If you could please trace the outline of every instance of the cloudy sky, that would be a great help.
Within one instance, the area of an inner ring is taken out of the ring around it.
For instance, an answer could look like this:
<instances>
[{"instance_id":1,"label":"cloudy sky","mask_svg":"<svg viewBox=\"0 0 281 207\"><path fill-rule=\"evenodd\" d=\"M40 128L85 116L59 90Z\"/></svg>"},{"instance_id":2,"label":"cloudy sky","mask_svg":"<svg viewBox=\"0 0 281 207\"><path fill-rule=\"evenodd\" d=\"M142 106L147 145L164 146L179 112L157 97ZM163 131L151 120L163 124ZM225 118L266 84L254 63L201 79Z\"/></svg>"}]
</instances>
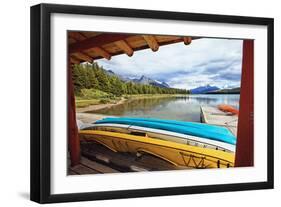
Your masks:
<instances>
[{"instance_id":1,"label":"cloudy sky","mask_svg":"<svg viewBox=\"0 0 281 207\"><path fill-rule=\"evenodd\" d=\"M193 40L191 44L187 46L182 43L178 43L159 47L158 52L152 52L152 50L148 49L135 52L133 56L122 55L114 56L110 61L103 59L96 61L107 70L112 70L114 73L128 77L137 78L143 75L162 82L163 81L167 82L172 87L177 88L190 89L208 84L217 86L221 88L237 87L240 86L242 56L242 40L212 39L214 38L201 38L203 39Z\"/></svg>"}]
</instances>

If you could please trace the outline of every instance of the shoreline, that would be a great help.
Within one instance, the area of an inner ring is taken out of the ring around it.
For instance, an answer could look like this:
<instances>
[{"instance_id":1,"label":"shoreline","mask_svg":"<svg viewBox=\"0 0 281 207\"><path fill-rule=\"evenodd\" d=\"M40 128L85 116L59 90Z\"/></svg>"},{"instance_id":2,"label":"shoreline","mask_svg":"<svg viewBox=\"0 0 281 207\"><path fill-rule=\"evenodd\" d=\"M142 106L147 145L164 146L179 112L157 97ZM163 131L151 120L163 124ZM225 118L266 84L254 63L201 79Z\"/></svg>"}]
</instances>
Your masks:
<instances>
[{"instance_id":1,"label":"shoreline","mask_svg":"<svg viewBox=\"0 0 281 207\"><path fill-rule=\"evenodd\" d=\"M99 114L89 113L80 112L76 112L76 120L80 120L81 121L85 124L89 124L101 119L108 117L115 117L113 116L103 115Z\"/></svg>"},{"instance_id":2,"label":"shoreline","mask_svg":"<svg viewBox=\"0 0 281 207\"><path fill-rule=\"evenodd\" d=\"M127 101L138 99L155 98L159 98L164 97L162 98L169 97L174 97L190 95L191 94L144 94L140 95L132 95L126 96L129 98L126 98L122 97L121 100L117 101L117 103L96 104L89 105L84 107L76 107L76 112L81 113L86 113L90 111L94 111L107 108L111 108L111 107L125 103Z\"/></svg>"},{"instance_id":3,"label":"shoreline","mask_svg":"<svg viewBox=\"0 0 281 207\"><path fill-rule=\"evenodd\" d=\"M106 108L111 108L113 106L119 105L124 103L128 100L123 98L122 99L117 102L118 103L112 103L100 104L85 106L87 107L76 108L76 113L85 113L90 111L94 111Z\"/></svg>"}]
</instances>

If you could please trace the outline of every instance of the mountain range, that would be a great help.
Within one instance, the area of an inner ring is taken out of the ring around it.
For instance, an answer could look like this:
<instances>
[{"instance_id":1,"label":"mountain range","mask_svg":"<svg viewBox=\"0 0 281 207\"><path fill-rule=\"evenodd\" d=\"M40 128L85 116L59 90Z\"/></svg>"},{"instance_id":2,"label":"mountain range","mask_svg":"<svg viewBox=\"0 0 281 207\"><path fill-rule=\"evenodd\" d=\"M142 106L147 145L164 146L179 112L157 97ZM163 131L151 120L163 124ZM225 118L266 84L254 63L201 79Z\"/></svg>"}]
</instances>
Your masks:
<instances>
[{"instance_id":1,"label":"mountain range","mask_svg":"<svg viewBox=\"0 0 281 207\"><path fill-rule=\"evenodd\" d=\"M226 88L220 89L220 88L216 86L212 86L208 84L207 85L198 87L190 90L192 94L240 94L240 87L230 88Z\"/></svg>"},{"instance_id":2,"label":"mountain range","mask_svg":"<svg viewBox=\"0 0 281 207\"><path fill-rule=\"evenodd\" d=\"M154 80L150 78L143 75L138 79L138 78L133 79L132 81L136 83L147 85L151 85L156 86L163 88L170 88L170 87L167 83L158 81L159 80Z\"/></svg>"},{"instance_id":3,"label":"mountain range","mask_svg":"<svg viewBox=\"0 0 281 207\"><path fill-rule=\"evenodd\" d=\"M220 88L216 86L212 86L208 84L207 85L198 87L190 90L191 92L191 94L201 94L208 93L214 91L220 90Z\"/></svg>"},{"instance_id":4,"label":"mountain range","mask_svg":"<svg viewBox=\"0 0 281 207\"><path fill-rule=\"evenodd\" d=\"M155 86L163 88L170 88L170 87L166 82L162 82L157 80L155 80L143 75L139 78L131 78L124 76L119 75L110 70L106 70L106 73L109 75L114 75L118 77L122 80L126 82L132 82L140 84L149 85Z\"/></svg>"},{"instance_id":5,"label":"mountain range","mask_svg":"<svg viewBox=\"0 0 281 207\"><path fill-rule=\"evenodd\" d=\"M207 92L207 94L240 94L240 87L235 87L237 88L232 88L222 89L215 91Z\"/></svg>"},{"instance_id":6,"label":"mountain range","mask_svg":"<svg viewBox=\"0 0 281 207\"><path fill-rule=\"evenodd\" d=\"M158 81L143 75L139 78L132 78L124 76L119 75L115 73L111 70L105 70L107 74L112 76L116 76L125 82L131 82L146 85L150 85L159 87L164 88L170 88L170 86L165 82ZM222 88L222 89L216 86L213 86L209 84L208 84L204 86L200 86L190 90L191 94L240 94L240 87L232 88Z\"/></svg>"}]
</instances>

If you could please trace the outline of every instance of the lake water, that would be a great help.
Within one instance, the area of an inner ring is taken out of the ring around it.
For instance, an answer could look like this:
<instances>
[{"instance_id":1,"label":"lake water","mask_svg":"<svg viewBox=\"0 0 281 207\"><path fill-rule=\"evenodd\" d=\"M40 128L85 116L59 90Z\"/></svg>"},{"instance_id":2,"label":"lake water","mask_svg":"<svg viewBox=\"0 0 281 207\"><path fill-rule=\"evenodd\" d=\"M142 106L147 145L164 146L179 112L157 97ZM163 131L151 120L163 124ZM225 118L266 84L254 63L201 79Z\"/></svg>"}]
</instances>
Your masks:
<instances>
[{"instance_id":1,"label":"lake water","mask_svg":"<svg viewBox=\"0 0 281 207\"><path fill-rule=\"evenodd\" d=\"M109 115L118 116L143 117L148 117L166 119L170 119L186 121L200 122L200 106L216 106L220 104L227 104L239 109L239 101L240 95L235 94L231 94L227 95L223 94L220 95L214 94L203 95L190 95L175 97L148 98L140 99L136 99L130 100L122 104L114 106L110 108L103 109L92 112L92 113Z\"/></svg>"}]
</instances>

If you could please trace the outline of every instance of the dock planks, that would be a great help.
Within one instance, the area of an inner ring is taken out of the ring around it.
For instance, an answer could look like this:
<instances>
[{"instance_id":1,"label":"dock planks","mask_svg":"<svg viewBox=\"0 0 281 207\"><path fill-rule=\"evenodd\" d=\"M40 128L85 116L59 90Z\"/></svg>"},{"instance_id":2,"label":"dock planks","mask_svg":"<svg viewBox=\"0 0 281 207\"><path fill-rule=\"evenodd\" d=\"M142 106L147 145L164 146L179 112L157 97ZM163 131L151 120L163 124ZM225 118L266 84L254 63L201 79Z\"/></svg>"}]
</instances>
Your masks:
<instances>
[{"instance_id":1,"label":"dock planks","mask_svg":"<svg viewBox=\"0 0 281 207\"><path fill-rule=\"evenodd\" d=\"M80 174L95 174L99 173L99 172L80 163L81 164L75 165L76 166L70 168L69 171L69 173L67 173L71 175Z\"/></svg>"},{"instance_id":2,"label":"dock planks","mask_svg":"<svg viewBox=\"0 0 281 207\"><path fill-rule=\"evenodd\" d=\"M201 119L203 123L211 124L212 125L221 126L225 127L231 131L233 135L237 137L238 115L232 115L228 113L222 111L215 107L209 106L201 106Z\"/></svg>"},{"instance_id":3,"label":"dock planks","mask_svg":"<svg viewBox=\"0 0 281 207\"><path fill-rule=\"evenodd\" d=\"M107 173L133 172L157 171L170 170L187 169L189 168L175 166L168 162L159 158L146 154L139 156L130 153L126 153L114 152L103 146L93 142L81 141L81 148L82 156L79 164L73 167L68 166L68 175L96 174Z\"/></svg>"},{"instance_id":4,"label":"dock planks","mask_svg":"<svg viewBox=\"0 0 281 207\"><path fill-rule=\"evenodd\" d=\"M94 142L82 142L81 145L82 153L84 157L88 157L88 159L95 161L110 167L117 170L121 172L127 172L150 171L168 170L179 169L183 169L168 163L168 162L154 156L147 154L143 154L140 156L136 156L138 155L132 153L128 153L114 152L107 148L101 145Z\"/></svg>"}]
</instances>

